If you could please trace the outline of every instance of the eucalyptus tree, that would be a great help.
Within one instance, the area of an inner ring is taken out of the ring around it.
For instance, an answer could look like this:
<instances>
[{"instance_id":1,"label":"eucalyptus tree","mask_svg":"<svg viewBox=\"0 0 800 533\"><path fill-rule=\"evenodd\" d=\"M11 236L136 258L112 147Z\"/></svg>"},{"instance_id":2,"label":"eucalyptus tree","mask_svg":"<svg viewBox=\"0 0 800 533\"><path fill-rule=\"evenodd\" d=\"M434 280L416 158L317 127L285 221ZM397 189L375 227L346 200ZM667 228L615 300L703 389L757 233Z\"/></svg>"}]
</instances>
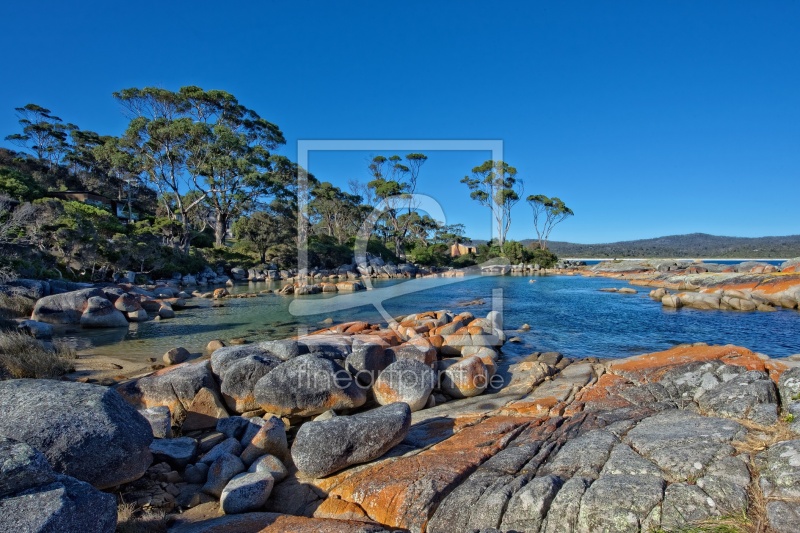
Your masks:
<instances>
[{"instance_id":1,"label":"eucalyptus tree","mask_svg":"<svg viewBox=\"0 0 800 533\"><path fill-rule=\"evenodd\" d=\"M69 150L69 134L77 128L74 124L66 123L60 118L56 116L48 109L33 103L30 103L22 107L16 108L19 123L22 127L22 132L6 136L5 139L25 149L29 150L39 159L47 162L50 169L58 166L64 156Z\"/></svg>"},{"instance_id":2,"label":"eucalyptus tree","mask_svg":"<svg viewBox=\"0 0 800 533\"><path fill-rule=\"evenodd\" d=\"M188 115L189 103L183 95L162 88L146 87L142 89L132 88L116 92L114 96L128 113L131 120L120 144L133 157L135 164L147 181L158 191L160 204L168 218L175 222L176 233L173 237L173 246L188 252L191 234L190 212L206 199L203 195L187 203L182 196L192 188L193 180L187 169L192 145L196 138L204 133L204 127L200 126Z\"/></svg>"},{"instance_id":3,"label":"eucalyptus tree","mask_svg":"<svg viewBox=\"0 0 800 533\"><path fill-rule=\"evenodd\" d=\"M214 211L215 244L222 246L231 219L245 211L269 178L271 150L286 142L280 129L243 105L229 92L215 90L207 91L195 86L187 86L176 92L158 88L128 89L113 94L129 113L131 121L123 139L123 144L135 158L136 165L158 191L164 208L169 217L179 223L178 247L188 252L192 227L190 213L205 203ZM201 194L187 195L192 190Z\"/></svg>"},{"instance_id":4,"label":"eucalyptus tree","mask_svg":"<svg viewBox=\"0 0 800 533\"><path fill-rule=\"evenodd\" d=\"M361 196L347 193L328 182L323 182L316 185L311 191L312 197L309 206L312 212L312 221L327 235L335 238L338 244L342 244L350 237L356 234L361 216Z\"/></svg>"},{"instance_id":5,"label":"eucalyptus tree","mask_svg":"<svg viewBox=\"0 0 800 533\"><path fill-rule=\"evenodd\" d=\"M186 99L189 115L199 126L197 134L191 141L187 166L195 187L204 197L214 214L215 245L222 246L230 221L246 210L253 200L257 189L261 190L272 185L270 151L285 143L284 136L277 126L262 118L254 111L240 104L234 96L224 91L217 90L205 91L198 87L190 86L179 89L179 94Z\"/></svg>"},{"instance_id":6,"label":"eucalyptus tree","mask_svg":"<svg viewBox=\"0 0 800 533\"><path fill-rule=\"evenodd\" d=\"M554 227L575 214L562 200L557 197L550 198L541 194L539 195L529 195L526 200L532 208L533 216L534 228L537 234L540 249L546 250L549 237Z\"/></svg>"},{"instance_id":7,"label":"eucalyptus tree","mask_svg":"<svg viewBox=\"0 0 800 533\"><path fill-rule=\"evenodd\" d=\"M470 197L482 205L490 209L496 225L498 244L502 248L511 224L511 209L520 201L524 186L522 180L516 177L517 169L502 161L487 160L483 164L472 169L472 176L465 176L460 182L467 185L471 192Z\"/></svg>"},{"instance_id":8,"label":"eucalyptus tree","mask_svg":"<svg viewBox=\"0 0 800 533\"><path fill-rule=\"evenodd\" d=\"M366 185L372 190L376 200L384 203L386 216L394 243L395 255L401 257L403 250L403 244L409 229L411 217L399 218L403 211L407 214L411 214L416 207L413 198L421 168L427 160L427 156L420 153L411 153L406 155L404 159L397 155L393 155L388 158L381 156L375 156L367 166L373 179Z\"/></svg>"}]
</instances>

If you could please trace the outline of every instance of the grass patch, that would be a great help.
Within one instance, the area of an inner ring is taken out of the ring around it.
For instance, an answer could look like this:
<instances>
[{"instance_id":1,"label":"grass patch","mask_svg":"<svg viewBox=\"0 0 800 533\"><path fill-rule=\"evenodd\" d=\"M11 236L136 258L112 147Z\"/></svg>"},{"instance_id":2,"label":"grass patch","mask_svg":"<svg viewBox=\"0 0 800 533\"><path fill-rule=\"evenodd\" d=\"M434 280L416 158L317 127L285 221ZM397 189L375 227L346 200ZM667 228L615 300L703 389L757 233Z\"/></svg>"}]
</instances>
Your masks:
<instances>
[{"instance_id":1,"label":"grass patch","mask_svg":"<svg viewBox=\"0 0 800 533\"><path fill-rule=\"evenodd\" d=\"M0 293L0 318L7 319L22 317L30 317L33 311L35 305L35 301L26 297L19 295L9 295Z\"/></svg>"},{"instance_id":2,"label":"grass patch","mask_svg":"<svg viewBox=\"0 0 800 533\"><path fill-rule=\"evenodd\" d=\"M716 519L710 519L694 525L682 527L675 529L671 529L657 528L650 533L750 533L752 530L749 521L745 524L741 523L740 519L736 518L720 518Z\"/></svg>"},{"instance_id":3,"label":"grass patch","mask_svg":"<svg viewBox=\"0 0 800 533\"><path fill-rule=\"evenodd\" d=\"M740 514L722 517L716 517L707 519L696 523L674 528L654 528L650 533L751 533L755 532L751 518L744 511Z\"/></svg>"},{"instance_id":4,"label":"grass patch","mask_svg":"<svg viewBox=\"0 0 800 533\"><path fill-rule=\"evenodd\" d=\"M163 511L149 510L151 511L138 511L133 503L123 503L118 505L117 524L116 533L167 533L166 516Z\"/></svg>"},{"instance_id":5,"label":"grass patch","mask_svg":"<svg viewBox=\"0 0 800 533\"><path fill-rule=\"evenodd\" d=\"M52 350L31 336L20 332L2 332L0 336L0 378L56 378L74 370L72 362L76 357L75 351L67 344L55 341Z\"/></svg>"},{"instance_id":6,"label":"grass patch","mask_svg":"<svg viewBox=\"0 0 800 533\"><path fill-rule=\"evenodd\" d=\"M757 454L766 449L780 442L791 440L797 438L796 434L791 431L784 419L779 419L776 423L768 425L761 425L748 420L736 419L736 421L747 429L748 433L744 440L732 442L732 445L741 453Z\"/></svg>"}]
</instances>

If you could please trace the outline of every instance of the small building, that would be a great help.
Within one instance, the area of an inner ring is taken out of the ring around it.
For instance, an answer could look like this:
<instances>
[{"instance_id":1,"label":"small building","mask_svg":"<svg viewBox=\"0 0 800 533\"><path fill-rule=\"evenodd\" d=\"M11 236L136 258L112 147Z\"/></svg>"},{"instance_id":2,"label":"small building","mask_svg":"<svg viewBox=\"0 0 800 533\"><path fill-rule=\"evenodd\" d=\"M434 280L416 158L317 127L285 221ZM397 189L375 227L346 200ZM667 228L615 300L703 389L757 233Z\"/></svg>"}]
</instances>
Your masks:
<instances>
[{"instance_id":1,"label":"small building","mask_svg":"<svg viewBox=\"0 0 800 533\"><path fill-rule=\"evenodd\" d=\"M112 200L102 195L89 191L56 191L47 193L46 196L71 201L76 201L104 209L112 213L120 220L139 220L138 214L134 212L129 215L127 203Z\"/></svg>"},{"instance_id":2,"label":"small building","mask_svg":"<svg viewBox=\"0 0 800 533\"><path fill-rule=\"evenodd\" d=\"M454 243L450 248L450 256L454 258L462 256L462 255L475 254L477 253L477 247L463 244L459 243Z\"/></svg>"}]
</instances>

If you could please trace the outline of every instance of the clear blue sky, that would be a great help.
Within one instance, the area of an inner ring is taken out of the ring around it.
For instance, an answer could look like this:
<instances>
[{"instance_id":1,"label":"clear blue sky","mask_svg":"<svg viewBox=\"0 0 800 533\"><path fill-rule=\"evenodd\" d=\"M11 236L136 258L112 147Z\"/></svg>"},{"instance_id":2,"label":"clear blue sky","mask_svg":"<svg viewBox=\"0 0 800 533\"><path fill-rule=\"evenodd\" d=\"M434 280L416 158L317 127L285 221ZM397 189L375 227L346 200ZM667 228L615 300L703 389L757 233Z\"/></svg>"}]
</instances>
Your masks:
<instances>
[{"instance_id":1,"label":"clear blue sky","mask_svg":"<svg viewBox=\"0 0 800 533\"><path fill-rule=\"evenodd\" d=\"M64 119L104 134L121 134L126 123L110 93L125 87L154 85L172 89L188 84L227 90L282 128L289 142L282 153L294 158L298 139L502 139L506 161L517 167L527 192L561 196L576 212L576 217L560 226L552 237L577 242L600 242L694 232L747 236L799 234L797 211L800 186L800 1L639 1L604 2L369 2L365 1L177 2L6 2L0 10L0 44L5 55L0 90L0 135L17 131L13 108L32 101L49 108ZM486 158L486 153L431 153L420 180L420 190L439 199L450 223L466 223L470 237L488 237L489 217L468 199L468 190L457 181ZM344 187L350 178L367 179L364 153L312 155L311 172ZM529 208L523 203L515 208L511 238L531 237Z\"/></svg>"}]
</instances>

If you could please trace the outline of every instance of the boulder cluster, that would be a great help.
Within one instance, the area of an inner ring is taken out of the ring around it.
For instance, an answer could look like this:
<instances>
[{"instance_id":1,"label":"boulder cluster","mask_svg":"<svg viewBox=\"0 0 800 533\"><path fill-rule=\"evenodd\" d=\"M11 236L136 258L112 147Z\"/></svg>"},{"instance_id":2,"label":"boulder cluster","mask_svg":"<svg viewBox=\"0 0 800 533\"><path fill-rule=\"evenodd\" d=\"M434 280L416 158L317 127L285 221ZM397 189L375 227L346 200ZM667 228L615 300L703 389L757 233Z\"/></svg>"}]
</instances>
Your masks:
<instances>
[{"instance_id":1,"label":"boulder cluster","mask_svg":"<svg viewBox=\"0 0 800 533\"><path fill-rule=\"evenodd\" d=\"M339 324L300 338L216 348L209 359L179 363L112 388L64 381L14 380L0 382L0 531L115 531L117 502L170 512L167 524L173 532L252 531L439 532L462 531L535 532L636 532L748 527L758 522L778 533L800 530L800 421L800 363L772 359L735 346L685 345L663 352L622 359L574 361L555 352L536 353L515 362L497 356L504 337L500 316L438 311L404 316L387 329L362 322ZM166 354L178 362L184 353L177 349Z\"/></svg>"},{"instance_id":2,"label":"boulder cluster","mask_svg":"<svg viewBox=\"0 0 800 533\"><path fill-rule=\"evenodd\" d=\"M409 431L412 413L457 399L477 396L491 387L503 337L497 313L478 319L468 312L436 311L405 316L386 330L362 321L340 324L297 339L218 347L205 361L180 363L120 385L115 389L149 421L156 439L149 448L157 463L154 479L182 476L171 492L160 494L169 506L191 507L218 498L222 510L229 514L245 512L263 507L273 487L292 469L309 478L324 477L353 465L375 460L400 443ZM183 352L177 348L164 355L171 358Z\"/></svg>"},{"instance_id":3,"label":"boulder cluster","mask_svg":"<svg viewBox=\"0 0 800 533\"><path fill-rule=\"evenodd\" d=\"M98 286L90 286L62 292L54 292L49 282L39 282L49 288L36 301L30 320L25 322L22 326L34 331L48 329L41 324L56 324L79 325L86 328L104 328L127 327L129 322L140 322L154 318L158 320L175 317L175 310L186 306L186 299L193 297L176 287L161 285L145 288L124 284L106 284Z\"/></svg>"}]
</instances>

